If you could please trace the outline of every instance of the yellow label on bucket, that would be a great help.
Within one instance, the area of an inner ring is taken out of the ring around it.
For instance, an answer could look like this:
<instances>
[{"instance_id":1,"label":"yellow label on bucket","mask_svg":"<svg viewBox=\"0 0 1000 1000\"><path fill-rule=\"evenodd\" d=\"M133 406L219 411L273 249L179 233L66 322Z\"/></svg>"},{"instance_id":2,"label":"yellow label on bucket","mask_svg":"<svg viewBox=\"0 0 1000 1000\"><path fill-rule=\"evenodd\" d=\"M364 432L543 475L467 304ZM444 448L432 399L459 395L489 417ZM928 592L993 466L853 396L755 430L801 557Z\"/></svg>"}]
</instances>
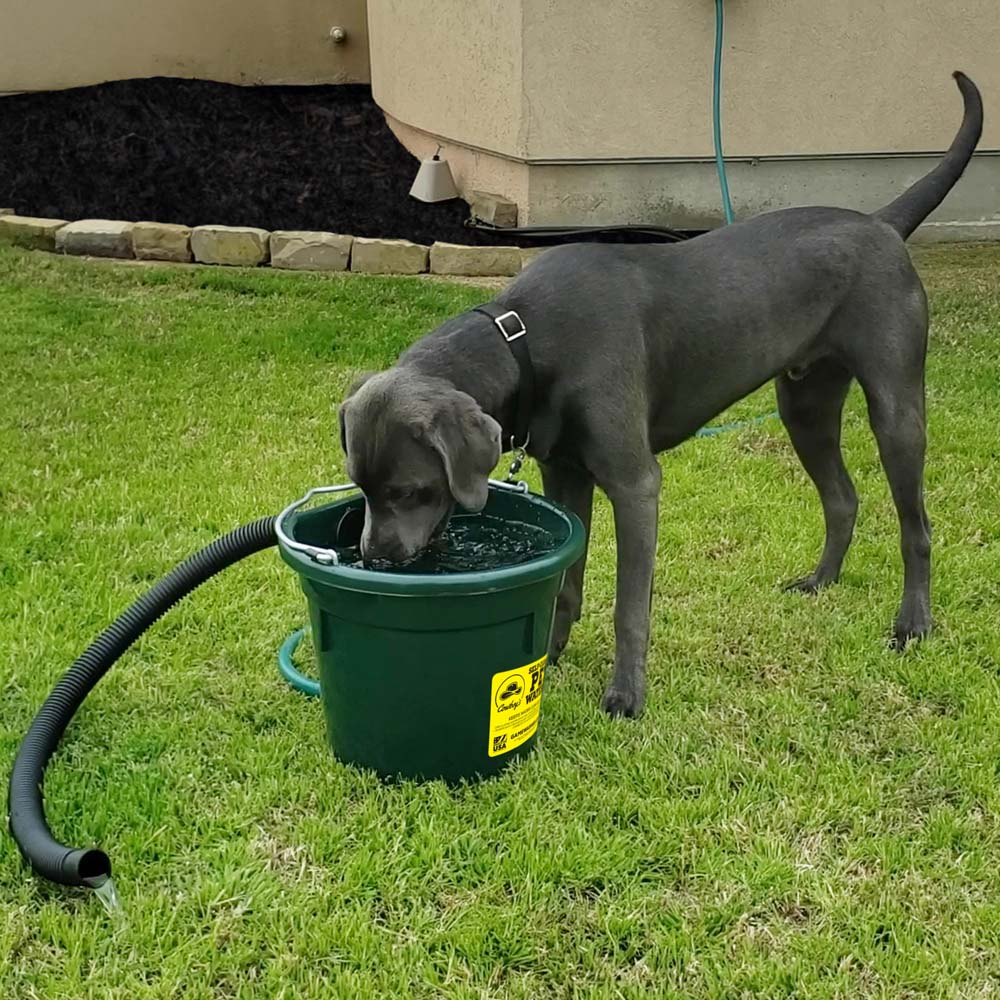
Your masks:
<instances>
[{"instance_id":1,"label":"yellow label on bucket","mask_svg":"<svg viewBox=\"0 0 1000 1000\"><path fill-rule=\"evenodd\" d=\"M544 673L547 657L543 656L538 660L521 668L495 673L492 680L489 741L489 757L496 757L514 749L529 740L538 728Z\"/></svg>"}]
</instances>

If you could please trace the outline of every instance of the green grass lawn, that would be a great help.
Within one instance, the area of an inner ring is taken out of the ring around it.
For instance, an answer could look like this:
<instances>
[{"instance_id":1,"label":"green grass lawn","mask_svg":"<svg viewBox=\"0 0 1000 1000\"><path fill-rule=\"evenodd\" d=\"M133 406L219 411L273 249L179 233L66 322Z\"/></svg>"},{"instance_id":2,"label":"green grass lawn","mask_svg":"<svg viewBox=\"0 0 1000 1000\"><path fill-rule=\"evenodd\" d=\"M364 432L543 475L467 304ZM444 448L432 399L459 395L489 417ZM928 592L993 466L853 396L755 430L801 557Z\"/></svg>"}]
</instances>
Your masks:
<instances>
[{"instance_id":1,"label":"green grass lawn","mask_svg":"<svg viewBox=\"0 0 1000 1000\"><path fill-rule=\"evenodd\" d=\"M607 502L598 501L585 614L562 661L548 673L540 751L495 781L451 791L439 784L389 786L334 761L326 746L320 705L289 690L275 671L276 646L305 616L297 581L273 551L256 556L203 587L142 639L85 702L47 776L48 814L57 835L81 845L100 844L112 857L126 918L112 920L94 897L31 879L6 834L0 840L0 996L7 998L216 998L985 997L1000 993L1000 694L998 690L1000 541L1000 250L959 248L919 252L934 314L928 376L930 431L927 504L935 527L935 637L900 657L883 649L902 586L896 520L857 389L847 405L844 447L863 505L842 584L813 599L779 592L779 583L812 568L821 544L821 510L778 422L686 444L666 456L647 710L639 722L611 722L597 710L612 656L613 539ZM18 741L53 682L101 628L172 565L225 530L282 507L312 485L343 480L334 406L357 369L387 365L409 341L490 292L431 281L102 265L2 250L0 263L0 759L4 785ZM745 418L774 408L769 388L726 415Z\"/></svg>"}]
</instances>

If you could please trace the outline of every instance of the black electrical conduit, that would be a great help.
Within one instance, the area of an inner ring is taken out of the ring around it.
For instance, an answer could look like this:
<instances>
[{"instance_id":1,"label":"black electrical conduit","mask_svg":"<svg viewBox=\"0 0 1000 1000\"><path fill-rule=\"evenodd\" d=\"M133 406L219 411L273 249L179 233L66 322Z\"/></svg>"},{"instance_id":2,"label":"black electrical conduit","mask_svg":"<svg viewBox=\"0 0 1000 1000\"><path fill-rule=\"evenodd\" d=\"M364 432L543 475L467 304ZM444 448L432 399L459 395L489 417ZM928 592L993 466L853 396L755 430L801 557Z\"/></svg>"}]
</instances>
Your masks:
<instances>
[{"instance_id":1,"label":"black electrical conduit","mask_svg":"<svg viewBox=\"0 0 1000 1000\"><path fill-rule=\"evenodd\" d=\"M175 604L209 578L248 556L276 545L275 517L268 515L223 535L179 565L136 601L93 642L60 679L36 715L18 751L10 779L8 804L11 833L26 861L37 874L60 884L97 889L111 876L111 861L99 848L72 848L59 843L53 836L45 819L42 790L45 769L71 719L90 691L139 636Z\"/></svg>"},{"instance_id":2,"label":"black electrical conduit","mask_svg":"<svg viewBox=\"0 0 1000 1000\"><path fill-rule=\"evenodd\" d=\"M646 237L649 241L668 242L680 242L690 238L693 234L678 230L648 224L625 224L601 226L539 226L501 227L473 217L465 222L466 227L481 232L487 232L497 236L525 236L541 240L546 239L557 240L569 237L628 236Z\"/></svg>"}]
</instances>

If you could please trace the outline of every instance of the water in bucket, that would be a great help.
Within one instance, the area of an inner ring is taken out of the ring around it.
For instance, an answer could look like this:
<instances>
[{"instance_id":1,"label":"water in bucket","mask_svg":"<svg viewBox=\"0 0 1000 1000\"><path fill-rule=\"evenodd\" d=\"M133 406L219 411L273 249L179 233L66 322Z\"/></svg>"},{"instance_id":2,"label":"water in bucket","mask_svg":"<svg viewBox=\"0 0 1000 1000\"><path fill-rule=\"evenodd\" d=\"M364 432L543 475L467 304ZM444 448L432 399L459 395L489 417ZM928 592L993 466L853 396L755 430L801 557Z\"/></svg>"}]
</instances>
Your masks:
<instances>
[{"instance_id":1,"label":"water in bucket","mask_svg":"<svg viewBox=\"0 0 1000 1000\"><path fill-rule=\"evenodd\" d=\"M375 562L367 567L372 570L417 574L440 574L490 570L519 564L554 550L560 542L557 536L541 527L488 515L453 517L446 531L414 559L402 564ZM358 544L338 549L342 564L358 567L363 565Z\"/></svg>"}]
</instances>

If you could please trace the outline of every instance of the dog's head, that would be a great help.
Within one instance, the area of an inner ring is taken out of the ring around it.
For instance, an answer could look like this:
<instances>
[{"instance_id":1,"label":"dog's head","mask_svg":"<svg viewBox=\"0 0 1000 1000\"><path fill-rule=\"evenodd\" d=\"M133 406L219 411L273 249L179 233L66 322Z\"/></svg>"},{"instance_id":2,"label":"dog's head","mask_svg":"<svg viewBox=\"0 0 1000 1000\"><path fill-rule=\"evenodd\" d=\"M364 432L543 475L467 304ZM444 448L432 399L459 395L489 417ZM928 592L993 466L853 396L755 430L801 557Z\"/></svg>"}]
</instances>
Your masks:
<instances>
[{"instance_id":1,"label":"dog's head","mask_svg":"<svg viewBox=\"0 0 1000 1000\"><path fill-rule=\"evenodd\" d=\"M361 548L364 561L404 562L416 556L446 524L455 504L475 513L487 504L489 474L501 455L501 429L498 423L482 411L474 399L443 380L396 368L358 381L339 408L340 436L350 478L363 490L366 506Z\"/></svg>"}]
</instances>

